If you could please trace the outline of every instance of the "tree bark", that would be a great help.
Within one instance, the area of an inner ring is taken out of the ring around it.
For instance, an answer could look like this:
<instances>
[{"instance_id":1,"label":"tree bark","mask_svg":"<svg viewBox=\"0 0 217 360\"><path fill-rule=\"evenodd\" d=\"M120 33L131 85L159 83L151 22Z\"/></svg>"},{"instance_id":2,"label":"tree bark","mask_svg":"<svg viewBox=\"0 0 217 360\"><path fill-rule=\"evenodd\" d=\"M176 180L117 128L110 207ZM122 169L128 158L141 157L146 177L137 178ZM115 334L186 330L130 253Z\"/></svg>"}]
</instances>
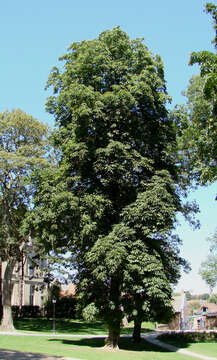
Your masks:
<instances>
[{"instance_id":1,"label":"tree bark","mask_svg":"<svg viewBox=\"0 0 217 360\"><path fill-rule=\"evenodd\" d=\"M120 329L115 329L109 328L109 335L107 339L106 340L105 348L109 349L110 350L118 350L119 348L120 333Z\"/></svg>"},{"instance_id":2,"label":"tree bark","mask_svg":"<svg viewBox=\"0 0 217 360\"><path fill-rule=\"evenodd\" d=\"M13 288L13 284L12 277L13 272L16 261L12 260L7 263L4 275L2 286L2 298L3 312L1 324L1 329L3 330L12 331L14 330L12 314L11 305L11 300Z\"/></svg>"},{"instance_id":3,"label":"tree bark","mask_svg":"<svg viewBox=\"0 0 217 360\"><path fill-rule=\"evenodd\" d=\"M133 338L134 342L140 342L141 340L141 324L142 324L141 320L137 319L136 320L135 318L134 323Z\"/></svg>"},{"instance_id":4,"label":"tree bark","mask_svg":"<svg viewBox=\"0 0 217 360\"><path fill-rule=\"evenodd\" d=\"M109 350L118 350L119 348L120 331L122 322L123 315L123 311L121 307L121 302L120 283L120 279L117 277L111 277L110 288L110 301L115 305L114 309L110 312L106 322L107 322L108 327L109 331L108 339L107 337L105 347Z\"/></svg>"}]
</instances>

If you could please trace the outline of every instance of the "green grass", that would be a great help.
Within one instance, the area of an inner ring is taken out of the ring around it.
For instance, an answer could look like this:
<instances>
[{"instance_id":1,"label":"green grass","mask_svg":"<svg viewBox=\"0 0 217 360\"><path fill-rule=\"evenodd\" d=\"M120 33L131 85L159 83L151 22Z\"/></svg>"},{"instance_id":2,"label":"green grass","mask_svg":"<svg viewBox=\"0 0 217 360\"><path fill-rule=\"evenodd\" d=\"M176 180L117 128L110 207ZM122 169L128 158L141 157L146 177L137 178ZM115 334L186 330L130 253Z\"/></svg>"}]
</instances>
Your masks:
<instances>
[{"instance_id":1,"label":"green grass","mask_svg":"<svg viewBox=\"0 0 217 360\"><path fill-rule=\"evenodd\" d=\"M84 335L87 334L94 335L98 335L107 334L108 331L105 325L101 322L88 323L82 320L60 319L56 319L56 334L80 334ZM42 318L38 319L36 318L34 319L14 319L14 325L16 330L24 332L29 332L52 333L53 325L53 321ZM142 332L153 331L154 327L153 323L147 322L142 323ZM131 334L133 330L133 323L129 323L129 327L121 329L121 334Z\"/></svg>"},{"instance_id":2,"label":"green grass","mask_svg":"<svg viewBox=\"0 0 217 360\"><path fill-rule=\"evenodd\" d=\"M99 335L107 333L107 330L105 326L102 322L87 323L87 322L81 320L61 319L56 319L55 326L56 334L81 334L83 335L88 334L95 335ZM16 330L27 332L52 333L53 331L53 321L45 318L41 318L39 319L35 318L31 319L27 319L14 319L14 325Z\"/></svg>"},{"instance_id":3,"label":"green grass","mask_svg":"<svg viewBox=\"0 0 217 360\"><path fill-rule=\"evenodd\" d=\"M160 337L159 336L159 340L164 341L164 342L175 346L181 348L203 355L213 357L217 357L217 338L214 338L210 340L206 339L206 338L205 334L198 334L204 336L204 339L198 339L197 334L193 335L187 333L183 335L176 334L178 335L164 335Z\"/></svg>"},{"instance_id":4,"label":"green grass","mask_svg":"<svg viewBox=\"0 0 217 360\"><path fill-rule=\"evenodd\" d=\"M213 343L197 343L189 344L188 349L190 351L198 353L202 355L213 357L217 357L217 342Z\"/></svg>"},{"instance_id":5,"label":"green grass","mask_svg":"<svg viewBox=\"0 0 217 360\"><path fill-rule=\"evenodd\" d=\"M21 351L28 351L45 354L69 357L86 360L154 360L189 360L193 358L181 354L173 353L150 344L143 340L142 340L140 344L134 344L130 338L122 338L120 342L120 350L115 352L110 352L104 349L103 350L104 342L103 338L82 339L76 338L56 338L53 336L47 337L37 336L28 336L28 338L24 336L16 336L0 335L0 348Z\"/></svg>"}]
</instances>

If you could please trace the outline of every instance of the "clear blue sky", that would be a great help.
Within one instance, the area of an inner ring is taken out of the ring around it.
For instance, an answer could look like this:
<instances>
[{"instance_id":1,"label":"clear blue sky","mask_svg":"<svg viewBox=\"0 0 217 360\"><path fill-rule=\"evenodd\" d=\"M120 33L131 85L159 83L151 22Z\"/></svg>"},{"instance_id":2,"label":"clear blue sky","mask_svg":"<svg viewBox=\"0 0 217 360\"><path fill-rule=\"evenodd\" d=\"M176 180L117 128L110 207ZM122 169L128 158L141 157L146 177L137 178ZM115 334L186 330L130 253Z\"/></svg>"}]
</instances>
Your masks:
<instances>
[{"instance_id":1,"label":"clear blue sky","mask_svg":"<svg viewBox=\"0 0 217 360\"><path fill-rule=\"evenodd\" d=\"M0 98L0 111L16 108L20 108L40 120L53 125L53 120L44 110L46 98L48 94L44 89L51 68L58 64L58 58L65 53L68 46L74 41L88 40L97 37L100 32L118 25L132 38L143 37L147 46L151 49L154 54L160 54L165 65L165 74L169 93L173 99L173 104L185 102L181 93L186 87L191 76L198 72L198 68L188 66L189 56L192 51L207 50L213 50L211 40L214 36L211 18L203 12L205 1L201 0L148 0L112 0L108 1L90 0L77 1L71 0L39 0L35 1L19 0L1 2L0 9L1 56L0 79L1 83ZM208 251L208 245L205 240L207 236L214 232L216 224L216 210L217 204L214 200L216 189L216 183L210 187L198 190L191 196L198 199L201 209L201 230L192 232L188 226L184 224L178 228L179 233L183 239L183 254L192 264L193 269L192 273L183 279L178 288L190 289L197 293L207 291L205 284L197 274L198 268Z\"/></svg>"}]
</instances>

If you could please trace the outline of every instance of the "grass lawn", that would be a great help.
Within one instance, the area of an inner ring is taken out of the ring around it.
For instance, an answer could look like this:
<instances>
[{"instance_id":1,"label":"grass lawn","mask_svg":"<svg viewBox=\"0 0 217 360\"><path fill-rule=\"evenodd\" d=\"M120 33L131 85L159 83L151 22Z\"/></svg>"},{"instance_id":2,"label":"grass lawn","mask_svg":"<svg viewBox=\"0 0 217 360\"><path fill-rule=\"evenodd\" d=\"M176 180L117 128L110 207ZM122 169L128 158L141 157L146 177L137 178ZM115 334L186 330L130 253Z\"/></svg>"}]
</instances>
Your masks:
<instances>
[{"instance_id":1,"label":"grass lawn","mask_svg":"<svg viewBox=\"0 0 217 360\"><path fill-rule=\"evenodd\" d=\"M203 355L217 358L217 339L210 340L210 341L206 340L202 340L202 341L198 340L194 340L176 337L174 336L170 337L169 335L161 339L160 337L159 340L160 340L175 346L181 348L197 353Z\"/></svg>"},{"instance_id":2,"label":"grass lawn","mask_svg":"<svg viewBox=\"0 0 217 360\"><path fill-rule=\"evenodd\" d=\"M105 325L101 322L88 323L82 320L62 319L56 319L56 334L79 334L86 335L84 334L96 335L107 334L108 331ZM44 318L36 319L38 318L32 319L14 319L14 325L17 330L25 332L35 332L52 333L53 325L53 320L48 320ZM154 324L149 322L144 322L142 325L142 332L145 332L154 330ZM121 334L132 334L133 328L133 323L129 323L129 327L122 329Z\"/></svg>"},{"instance_id":3,"label":"grass lawn","mask_svg":"<svg viewBox=\"0 0 217 360\"><path fill-rule=\"evenodd\" d=\"M115 352L110 352L103 349L104 343L104 338L78 339L69 338L62 338L35 336L16 336L0 335L0 348L14 350L35 352L45 354L78 358L76 359L91 360L155 360L189 360L194 358L167 351L143 341L139 344L134 344L130 338L122 338L120 342L120 350Z\"/></svg>"},{"instance_id":4,"label":"grass lawn","mask_svg":"<svg viewBox=\"0 0 217 360\"><path fill-rule=\"evenodd\" d=\"M198 353L202 355L213 357L216 357L217 359L217 342L209 342L205 343L195 343L189 344L189 345L187 349L190 351Z\"/></svg>"}]
</instances>

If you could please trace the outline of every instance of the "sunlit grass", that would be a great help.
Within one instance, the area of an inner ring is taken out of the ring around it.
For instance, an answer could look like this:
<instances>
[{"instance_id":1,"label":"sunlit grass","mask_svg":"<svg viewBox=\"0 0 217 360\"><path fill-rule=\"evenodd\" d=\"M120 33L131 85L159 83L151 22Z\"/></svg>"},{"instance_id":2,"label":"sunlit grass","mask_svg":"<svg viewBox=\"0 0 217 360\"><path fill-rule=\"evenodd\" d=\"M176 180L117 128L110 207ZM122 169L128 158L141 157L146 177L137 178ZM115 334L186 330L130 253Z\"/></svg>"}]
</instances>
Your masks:
<instances>
[{"instance_id":1,"label":"sunlit grass","mask_svg":"<svg viewBox=\"0 0 217 360\"><path fill-rule=\"evenodd\" d=\"M179 348L182 348L199 354L202 355L213 357L217 357L217 337L212 336L211 337L209 333L207 335L204 331L204 333L181 333L169 335L164 335L159 337L159 340L164 341L162 342L168 343L175 346Z\"/></svg>"},{"instance_id":2,"label":"sunlit grass","mask_svg":"<svg viewBox=\"0 0 217 360\"><path fill-rule=\"evenodd\" d=\"M36 336L28 336L28 340L25 336L16 336L0 335L0 348L7 349L29 352L28 351L45 354L76 358L86 360L154 360L190 360L190 357L175 353L172 353L150 344L143 340L139 344L135 344L130 338L122 338L120 342L120 350L115 352L110 352L104 349L103 350L104 342L104 338L92 338L88 339L72 338L59 338L52 336L48 337Z\"/></svg>"}]
</instances>

